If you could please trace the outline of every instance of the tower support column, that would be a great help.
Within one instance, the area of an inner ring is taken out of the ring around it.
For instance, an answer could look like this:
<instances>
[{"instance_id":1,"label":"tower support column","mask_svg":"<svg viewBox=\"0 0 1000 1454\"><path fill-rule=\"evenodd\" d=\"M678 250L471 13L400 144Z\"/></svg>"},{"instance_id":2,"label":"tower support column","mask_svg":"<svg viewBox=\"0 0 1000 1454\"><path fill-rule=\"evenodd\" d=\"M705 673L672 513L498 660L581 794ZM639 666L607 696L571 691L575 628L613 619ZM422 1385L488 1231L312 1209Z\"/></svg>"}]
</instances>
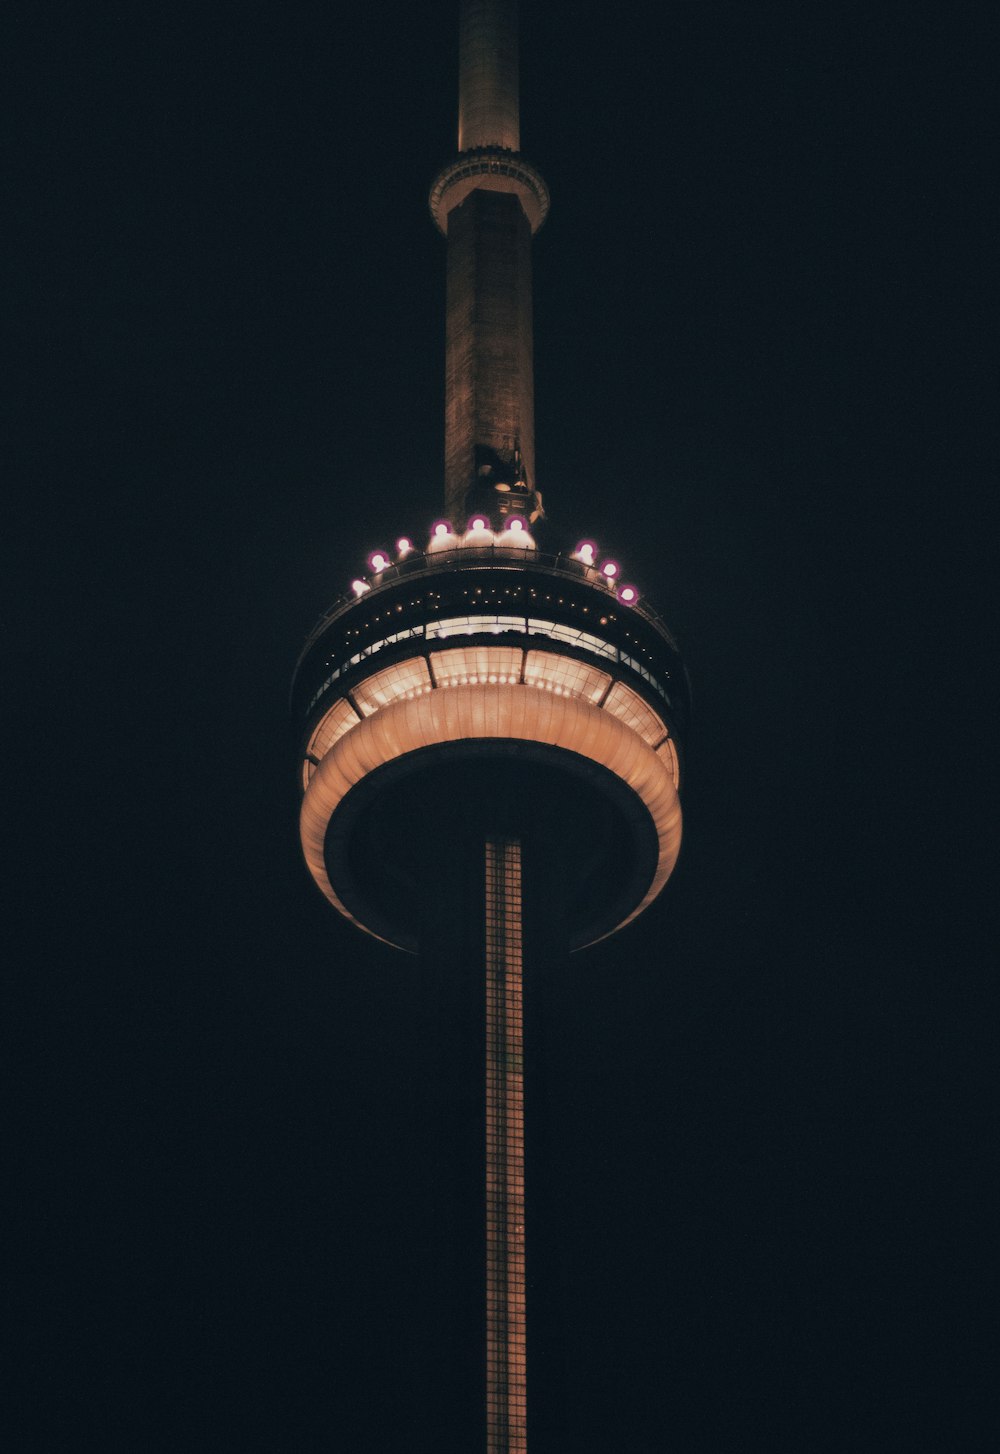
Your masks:
<instances>
[{"instance_id":1,"label":"tower support column","mask_svg":"<svg viewBox=\"0 0 1000 1454\"><path fill-rule=\"evenodd\" d=\"M498 836L485 841L486 1091L486 1372L487 1454L526 1454L526 1323L525 1290L523 1007L522 1002L523 941L520 841Z\"/></svg>"},{"instance_id":2,"label":"tower support column","mask_svg":"<svg viewBox=\"0 0 1000 1454\"><path fill-rule=\"evenodd\" d=\"M493 514L497 482L508 488L520 477L534 490L534 432L531 281L531 228L517 195L479 188L451 211L448 219L445 394L445 500L447 513L460 530L465 527L466 513L481 509Z\"/></svg>"}]
</instances>

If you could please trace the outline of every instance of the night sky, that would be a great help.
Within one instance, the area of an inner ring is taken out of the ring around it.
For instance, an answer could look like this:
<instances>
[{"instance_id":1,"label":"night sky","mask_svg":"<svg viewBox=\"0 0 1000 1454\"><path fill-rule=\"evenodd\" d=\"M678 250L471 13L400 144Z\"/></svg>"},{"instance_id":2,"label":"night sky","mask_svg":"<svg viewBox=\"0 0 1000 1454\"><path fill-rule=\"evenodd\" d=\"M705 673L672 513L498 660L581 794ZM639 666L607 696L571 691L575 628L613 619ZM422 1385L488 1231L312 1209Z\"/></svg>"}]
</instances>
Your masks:
<instances>
[{"instance_id":1,"label":"night sky","mask_svg":"<svg viewBox=\"0 0 1000 1454\"><path fill-rule=\"evenodd\" d=\"M530 1454L791 1454L987 1450L991 1142L986 918L994 900L985 675L997 648L985 609L995 373L988 370L986 38L943 8L722 3L580 7L524 0L521 145L549 181L553 211L534 248L538 480L556 528L597 539L661 609L683 646L695 690L681 864L641 923L580 957L552 991L537 1098L529 1380ZM442 1049L416 967L341 923L300 864L289 677L305 633L378 546L424 531L441 507L445 250L426 213L428 183L455 146L457 7L260 4L132 7L12 21L22 109L9 159L14 252L5 269L13 497L29 528L7 534L15 746L3 1080L15 1139L5 1179L20 1212L4 1240L15 1374L4 1412L11 1454L85 1450L474 1454L483 1436L454 1330L464 1291L440 1095Z\"/></svg>"}]
</instances>

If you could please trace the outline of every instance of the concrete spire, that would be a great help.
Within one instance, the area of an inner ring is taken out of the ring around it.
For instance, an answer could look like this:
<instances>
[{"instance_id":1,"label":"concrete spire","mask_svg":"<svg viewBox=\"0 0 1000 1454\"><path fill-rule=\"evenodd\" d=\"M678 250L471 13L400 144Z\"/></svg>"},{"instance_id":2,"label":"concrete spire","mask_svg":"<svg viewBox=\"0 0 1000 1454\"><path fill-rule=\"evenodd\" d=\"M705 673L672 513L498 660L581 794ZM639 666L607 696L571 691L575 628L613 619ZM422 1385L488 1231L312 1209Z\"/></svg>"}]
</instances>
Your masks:
<instances>
[{"instance_id":1,"label":"concrete spire","mask_svg":"<svg viewBox=\"0 0 1000 1454\"><path fill-rule=\"evenodd\" d=\"M458 146L459 152L482 147L497 147L517 152L520 144L519 123L518 57L516 0L464 0L461 11L459 53L460 73L459 94Z\"/></svg>"}]
</instances>

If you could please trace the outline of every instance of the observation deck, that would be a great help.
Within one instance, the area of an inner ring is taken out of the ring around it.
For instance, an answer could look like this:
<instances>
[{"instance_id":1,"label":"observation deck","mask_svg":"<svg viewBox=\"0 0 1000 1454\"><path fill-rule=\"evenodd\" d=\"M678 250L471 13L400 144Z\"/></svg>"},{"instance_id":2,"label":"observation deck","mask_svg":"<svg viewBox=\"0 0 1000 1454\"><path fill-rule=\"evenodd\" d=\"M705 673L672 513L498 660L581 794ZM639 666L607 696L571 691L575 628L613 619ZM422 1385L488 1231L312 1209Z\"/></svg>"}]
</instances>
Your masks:
<instances>
[{"instance_id":1,"label":"observation deck","mask_svg":"<svg viewBox=\"0 0 1000 1454\"><path fill-rule=\"evenodd\" d=\"M403 948L416 948L421 854L441 851L443 804L461 799L472 817L490 816L508 831L541 837L579 879L572 948L595 942L639 913L663 887L679 851L682 743L690 711L687 678L674 640L656 613L587 542L570 556L537 551L523 522L496 534L480 521L461 537L437 526L426 551L375 552L374 569L316 623L297 665L292 692L293 712L301 728L302 842L308 866L320 889L343 914L378 937Z\"/></svg>"}]
</instances>

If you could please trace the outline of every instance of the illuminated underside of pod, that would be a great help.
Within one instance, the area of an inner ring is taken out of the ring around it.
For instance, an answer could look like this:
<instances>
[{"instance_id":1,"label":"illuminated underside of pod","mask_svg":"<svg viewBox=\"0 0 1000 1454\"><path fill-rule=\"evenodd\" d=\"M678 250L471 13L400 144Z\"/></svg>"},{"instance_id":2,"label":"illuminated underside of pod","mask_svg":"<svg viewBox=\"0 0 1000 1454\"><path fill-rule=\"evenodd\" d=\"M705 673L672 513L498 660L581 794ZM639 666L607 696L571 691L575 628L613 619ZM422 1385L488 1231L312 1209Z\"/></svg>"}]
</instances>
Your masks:
<instances>
[{"instance_id":1,"label":"illuminated underside of pod","mask_svg":"<svg viewBox=\"0 0 1000 1454\"><path fill-rule=\"evenodd\" d=\"M375 551L372 576L319 620L299 661L292 706L301 724L301 841L309 872L324 895L346 918L392 946L419 949L421 915L438 896L436 883L421 880L421 863L468 850L469 835L508 834L523 842L528 873L540 857L557 863L572 895L571 949L595 943L635 918L661 891L675 865L681 837L679 790L688 707L686 676L672 637L649 604L624 595L614 562L596 563L596 547L585 541L570 557L539 553L525 530L506 529L499 538L473 521L461 543L440 523L424 553L401 541L398 561Z\"/></svg>"},{"instance_id":2,"label":"illuminated underside of pod","mask_svg":"<svg viewBox=\"0 0 1000 1454\"><path fill-rule=\"evenodd\" d=\"M676 784L677 756L662 720L623 683L593 681L599 674L587 667L568 684L560 668L578 669L580 663L548 653L530 653L526 656L552 656L551 665L536 660L534 680L448 684L461 662L444 662L445 674L435 687L424 658L412 658L370 678L351 693L359 711L344 698L327 711L312 737L313 744L324 752L318 763L307 762L309 778L300 816L302 846L308 868L319 888L341 913L377 937L398 943L349 905L329 874L329 834L350 798L373 775L408 758L450 745L489 744L491 752L508 743L567 755L614 778L649 823L656 846L640 884L619 920L594 936L601 938L633 919L659 894L675 865L681 842L681 813ZM488 677L512 672L507 648L473 648Z\"/></svg>"}]
</instances>

